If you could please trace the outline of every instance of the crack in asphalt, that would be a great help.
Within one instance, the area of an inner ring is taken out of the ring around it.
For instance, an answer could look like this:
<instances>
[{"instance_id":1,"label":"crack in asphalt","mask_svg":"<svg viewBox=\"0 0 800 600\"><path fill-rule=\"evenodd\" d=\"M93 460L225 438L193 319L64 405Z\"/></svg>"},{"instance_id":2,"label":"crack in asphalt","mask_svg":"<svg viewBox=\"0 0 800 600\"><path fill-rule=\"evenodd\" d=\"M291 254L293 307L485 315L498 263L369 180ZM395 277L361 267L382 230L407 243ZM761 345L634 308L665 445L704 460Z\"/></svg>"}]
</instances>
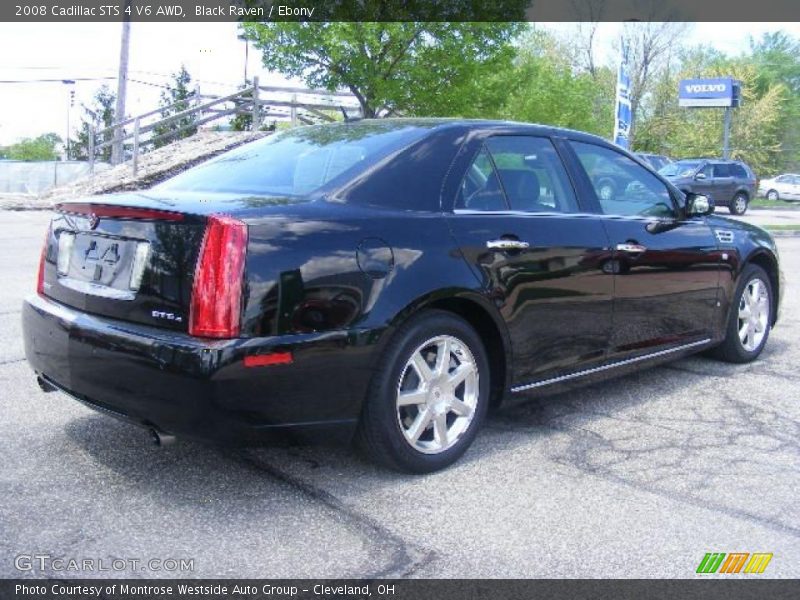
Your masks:
<instances>
[{"instance_id":1,"label":"crack in asphalt","mask_svg":"<svg viewBox=\"0 0 800 600\"><path fill-rule=\"evenodd\" d=\"M357 576L364 579L401 578L409 577L417 571L433 562L437 557L435 551L422 548L402 538L374 519L356 510L331 493L291 474L267 462L260 460L244 450L228 454L239 463L268 475L274 479L296 490L308 498L324 506L339 516L372 543L387 548L390 558L386 567L370 574Z\"/></svg>"},{"instance_id":2,"label":"crack in asphalt","mask_svg":"<svg viewBox=\"0 0 800 600\"><path fill-rule=\"evenodd\" d=\"M24 357L20 358L12 359L8 360L0 361L0 366L1 366L23 362L26 360Z\"/></svg>"},{"instance_id":3,"label":"crack in asphalt","mask_svg":"<svg viewBox=\"0 0 800 600\"><path fill-rule=\"evenodd\" d=\"M795 476L800 455L800 420L758 399L748 402L724 390L717 390L703 402L673 411L659 407L643 412L635 410L642 402L643 390L659 389L659 369L597 386L595 396L561 396L514 407L496 414L487 424L487 430L518 432L551 430L566 434L567 440L555 440L556 447L548 451L549 458L554 462L621 485L746 521L799 538L800 528L790 522L786 503L769 505L770 495L759 496L766 504L756 512L745 506L736 506L719 499L722 491L729 488L730 473L754 472L771 477L780 485ZM661 368L686 372L705 378L710 375L679 365L668 365ZM756 497L742 486L744 502ZM774 369L759 368L758 372L775 376ZM607 426L606 421L624 423L623 427ZM674 488L689 481L686 491Z\"/></svg>"}]
</instances>

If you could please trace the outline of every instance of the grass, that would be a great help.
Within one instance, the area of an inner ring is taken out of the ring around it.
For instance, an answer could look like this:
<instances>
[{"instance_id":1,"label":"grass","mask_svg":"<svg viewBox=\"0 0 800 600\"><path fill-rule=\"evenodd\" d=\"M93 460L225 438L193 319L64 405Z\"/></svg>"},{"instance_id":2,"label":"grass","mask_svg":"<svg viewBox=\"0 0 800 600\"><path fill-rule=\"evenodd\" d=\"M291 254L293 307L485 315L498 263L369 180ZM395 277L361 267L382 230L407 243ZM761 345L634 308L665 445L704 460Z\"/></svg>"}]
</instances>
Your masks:
<instances>
[{"instance_id":1,"label":"grass","mask_svg":"<svg viewBox=\"0 0 800 600\"><path fill-rule=\"evenodd\" d=\"M800 231L800 224L768 224L761 226L765 229L772 231Z\"/></svg>"},{"instance_id":2,"label":"grass","mask_svg":"<svg viewBox=\"0 0 800 600\"><path fill-rule=\"evenodd\" d=\"M766 208L773 208L793 210L800 210L800 202L795 201L789 202L781 200L775 201L767 200L766 198L760 197L750 202L749 207Z\"/></svg>"}]
</instances>

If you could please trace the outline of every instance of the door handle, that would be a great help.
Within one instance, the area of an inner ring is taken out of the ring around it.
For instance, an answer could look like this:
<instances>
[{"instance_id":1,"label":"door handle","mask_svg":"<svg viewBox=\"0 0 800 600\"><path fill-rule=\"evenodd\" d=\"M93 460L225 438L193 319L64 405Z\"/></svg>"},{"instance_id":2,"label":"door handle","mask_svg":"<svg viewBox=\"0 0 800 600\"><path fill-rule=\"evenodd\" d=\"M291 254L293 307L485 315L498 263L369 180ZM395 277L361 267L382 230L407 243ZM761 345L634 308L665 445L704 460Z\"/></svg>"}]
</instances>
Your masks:
<instances>
[{"instance_id":1,"label":"door handle","mask_svg":"<svg viewBox=\"0 0 800 600\"><path fill-rule=\"evenodd\" d=\"M528 242L512 239L498 239L485 242L488 249L499 250L523 250L527 249L531 246Z\"/></svg>"},{"instance_id":2,"label":"door handle","mask_svg":"<svg viewBox=\"0 0 800 600\"><path fill-rule=\"evenodd\" d=\"M622 252L633 254L638 254L646 252L647 248L643 245L632 243L621 243L616 245L616 250Z\"/></svg>"}]
</instances>

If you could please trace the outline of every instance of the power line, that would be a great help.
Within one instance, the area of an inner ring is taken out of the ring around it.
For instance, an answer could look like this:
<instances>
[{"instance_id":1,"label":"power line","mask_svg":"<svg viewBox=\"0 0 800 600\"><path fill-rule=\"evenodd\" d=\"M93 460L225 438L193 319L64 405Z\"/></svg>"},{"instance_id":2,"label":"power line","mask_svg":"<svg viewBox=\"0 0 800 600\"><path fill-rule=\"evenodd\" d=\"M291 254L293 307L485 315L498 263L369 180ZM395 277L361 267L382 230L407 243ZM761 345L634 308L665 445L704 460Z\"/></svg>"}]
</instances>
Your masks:
<instances>
[{"instance_id":1,"label":"power line","mask_svg":"<svg viewBox=\"0 0 800 600\"><path fill-rule=\"evenodd\" d=\"M13 80L0 80L0 83L12 84L35 83L62 83L66 80L77 81L93 81L115 79L115 77L97 77L77 78L73 77L67 78L61 77L63 78L43 79Z\"/></svg>"}]
</instances>

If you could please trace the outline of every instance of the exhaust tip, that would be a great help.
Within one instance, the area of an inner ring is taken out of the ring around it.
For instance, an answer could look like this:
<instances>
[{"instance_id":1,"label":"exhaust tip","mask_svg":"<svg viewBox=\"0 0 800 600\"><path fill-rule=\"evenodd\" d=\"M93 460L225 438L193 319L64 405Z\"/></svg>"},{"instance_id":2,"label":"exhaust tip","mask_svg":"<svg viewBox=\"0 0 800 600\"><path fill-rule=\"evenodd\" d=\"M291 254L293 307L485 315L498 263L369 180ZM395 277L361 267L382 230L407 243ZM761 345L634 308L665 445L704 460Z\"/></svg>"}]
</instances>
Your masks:
<instances>
[{"instance_id":1,"label":"exhaust tip","mask_svg":"<svg viewBox=\"0 0 800 600\"><path fill-rule=\"evenodd\" d=\"M44 393L49 393L57 391L57 388L48 382L41 376L37 376L36 380L39 387Z\"/></svg>"},{"instance_id":2,"label":"exhaust tip","mask_svg":"<svg viewBox=\"0 0 800 600\"><path fill-rule=\"evenodd\" d=\"M177 441L175 436L158 430L154 428L150 428L150 434L152 439L155 445L160 447L172 445Z\"/></svg>"}]
</instances>

